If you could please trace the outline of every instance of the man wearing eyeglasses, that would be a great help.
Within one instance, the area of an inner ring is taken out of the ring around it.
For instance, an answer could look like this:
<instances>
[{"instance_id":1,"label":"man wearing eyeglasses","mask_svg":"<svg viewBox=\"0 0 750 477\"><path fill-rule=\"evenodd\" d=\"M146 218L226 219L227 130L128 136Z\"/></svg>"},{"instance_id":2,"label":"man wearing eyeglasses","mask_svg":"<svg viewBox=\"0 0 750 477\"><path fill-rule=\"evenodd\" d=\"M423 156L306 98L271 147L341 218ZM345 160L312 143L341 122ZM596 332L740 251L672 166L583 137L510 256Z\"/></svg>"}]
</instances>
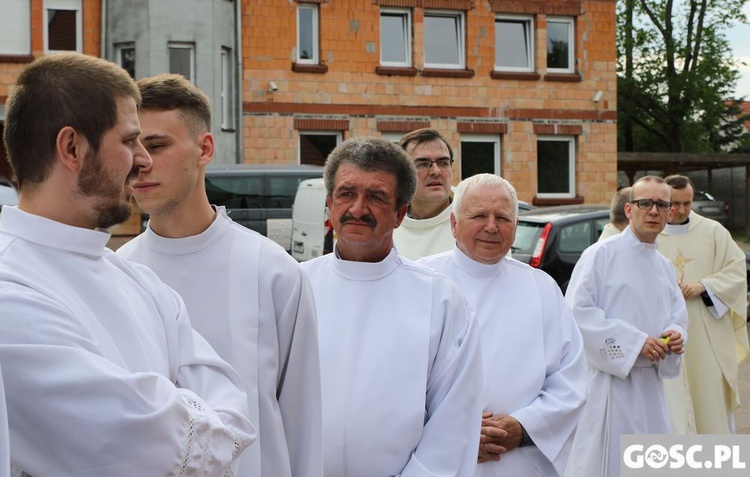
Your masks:
<instances>
[{"instance_id":1,"label":"man wearing eyeglasses","mask_svg":"<svg viewBox=\"0 0 750 477\"><path fill-rule=\"evenodd\" d=\"M601 476L616 477L620 475L620 436L624 434L670 434L671 429L662 380L679 376L688 320L685 304L671 263L657 251L656 239L674 213L671 202L671 190L662 178L646 175L633 185L625 211L630 224L622 233L598 242L585 250L575 267L566 294L566 299L582 333L589 370L589 393L569 459L569 474L576 476Z\"/></svg>"},{"instance_id":2,"label":"man wearing eyeglasses","mask_svg":"<svg viewBox=\"0 0 750 477\"><path fill-rule=\"evenodd\" d=\"M402 224L394 231L393 239L399 254L411 259L415 259L453 249L454 241L449 220L452 209L452 194L451 190L452 178L453 150L444 137L436 129L424 128L410 132L401 139L399 144L407 153L413 162L417 171L417 188Z\"/></svg>"},{"instance_id":3,"label":"man wearing eyeglasses","mask_svg":"<svg viewBox=\"0 0 750 477\"><path fill-rule=\"evenodd\" d=\"M672 189L672 199L675 212L673 218L659 237L659 251L671 261L677 272L678 283L686 302L690 323L688 330L691 338L691 345L687 351L684 373L688 379L671 381L665 388L674 430L688 433L711 434L727 434L734 431L732 414L739 406L738 362L745 358L748 352L747 319L747 289L745 255L725 228L718 222L700 216L692 210L694 188L691 180L687 176L673 175L664 179Z\"/></svg>"}]
</instances>

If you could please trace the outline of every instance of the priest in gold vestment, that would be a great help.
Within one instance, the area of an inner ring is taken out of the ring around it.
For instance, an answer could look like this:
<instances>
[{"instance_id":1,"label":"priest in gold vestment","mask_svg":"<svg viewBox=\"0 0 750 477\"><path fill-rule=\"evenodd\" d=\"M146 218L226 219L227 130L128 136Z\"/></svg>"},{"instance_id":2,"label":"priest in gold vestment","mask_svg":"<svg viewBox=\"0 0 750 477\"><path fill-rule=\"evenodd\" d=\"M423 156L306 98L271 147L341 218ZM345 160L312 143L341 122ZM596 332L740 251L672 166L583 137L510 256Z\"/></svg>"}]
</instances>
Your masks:
<instances>
[{"instance_id":1,"label":"priest in gold vestment","mask_svg":"<svg viewBox=\"0 0 750 477\"><path fill-rule=\"evenodd\" d=\"M686 348L685 359L681 378L664 384L674 433L725 434L734 432L732 414L740 405L738 382L738 364L748 355L746 273L745 256L728 231L718 222L703 217L692 211L693 184L688 177L676 175L667 177L666 181L672 189L672 200L675 211L673 219L657 239L658 250L673 262L688 310L690 344Z\"/></svg>"}]
</instances>

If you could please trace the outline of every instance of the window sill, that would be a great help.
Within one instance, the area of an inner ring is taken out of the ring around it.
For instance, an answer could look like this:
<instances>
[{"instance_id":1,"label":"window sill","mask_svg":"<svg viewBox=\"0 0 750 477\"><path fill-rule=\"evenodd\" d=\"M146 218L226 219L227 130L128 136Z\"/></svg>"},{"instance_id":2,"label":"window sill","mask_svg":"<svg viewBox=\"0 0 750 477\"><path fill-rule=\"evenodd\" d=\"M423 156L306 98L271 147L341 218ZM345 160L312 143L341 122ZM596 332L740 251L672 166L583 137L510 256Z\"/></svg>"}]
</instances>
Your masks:
<instances>
[{"instance_id":1,"label":"window sill","mask_svg":"<svg viewBox=\"0 0 750 477\"><path fill-rule=\"evenodd\" d=\"M581 82L582 80L581 76L577 73L552 73L544 75L544 81L559 82Z\"/></svg>"},{"instance_id":2,"label":"window sill","mask_svg":"<svg viewBox=\"0 0 750 477\"><path fill-rule=\"evenodd\" d=\"M475 71L468 69L446 69L430 68L426 68L421 71L421 76L426 77L454 78L473 78L475 75Z\"/></svg>"},{"instance_id":3,"label":"window sill","mask_svg":"<svg viewBox=\"0 0 750 477\"><path fill-rule=\"evenodd\" d=\"M297 72L304 73L325 74L328 70L328 66L323 64L319 64L315 65L311 64L306 64L292 63L292 71Z\"/></svg>"},{"instance_id":4,"label":"window sill","mask_svg":"<svg viewBox=\"0 0 750 477\"><path fill-rule=\"evenodd\" d=\"M377 75L394 76L403 76L412 77L418 75L418 69L411 67L386 67L380 66L375 68L375 72Z\"/></svg>"},{"instance_id":5,"label":"window sill","mask_svg":"<svg viewBox=\"0 0 750 477\"><path fill-rule=\"evenodd\" d=\"M543 206L566 205L578 205L584 203L584 198L580 196L574 196L576 197L560 198L542 198L536 197L532 200L532 204L536 206Z\"/></svg>"},{"instance_id":6,"label":"window sill","mask_svg":"<svg viewBox=\"0 0 750 477\"><path fill-rule=\"evenodd\" d=\"M34 56L30 54L28 55L14 55L0 54L0 63L30 63L34 60Z\"/></svg>"},{"instance_id":7,"label":"window sill","mask_svg":"<svg viewBox=\"0 0 750 477\"><path fill-rule=\"evenodd\" d=\"M500 80L510 80L531 81L535 81L539 80L541 76L537 73L531 72L518 72L496 71L491 71L489 76L493 79Z\"/></svg>"}]
</instances>

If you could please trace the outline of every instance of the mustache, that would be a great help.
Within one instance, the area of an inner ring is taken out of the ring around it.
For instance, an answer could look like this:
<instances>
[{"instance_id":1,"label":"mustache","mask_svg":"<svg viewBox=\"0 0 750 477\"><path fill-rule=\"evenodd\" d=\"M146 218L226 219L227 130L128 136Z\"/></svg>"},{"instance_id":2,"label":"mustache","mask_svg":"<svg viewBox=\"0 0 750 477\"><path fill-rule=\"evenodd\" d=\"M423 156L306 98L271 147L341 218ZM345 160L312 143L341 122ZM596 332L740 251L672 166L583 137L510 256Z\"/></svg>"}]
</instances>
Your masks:
<instances>
[{"instance_id":1,"label":"mustache","mask_svg":"<svg viewBox=\"0 0 750 477\"><path fill-rule=\"evenodd\" d=\"M345 213L340 219L341 226L348 222L353 221L357 221L365 224L370 226L374 229L377 225L377 220L371 215L366 215L359 217L354 216L350 213Z\"/></svg>"}]
</instances>

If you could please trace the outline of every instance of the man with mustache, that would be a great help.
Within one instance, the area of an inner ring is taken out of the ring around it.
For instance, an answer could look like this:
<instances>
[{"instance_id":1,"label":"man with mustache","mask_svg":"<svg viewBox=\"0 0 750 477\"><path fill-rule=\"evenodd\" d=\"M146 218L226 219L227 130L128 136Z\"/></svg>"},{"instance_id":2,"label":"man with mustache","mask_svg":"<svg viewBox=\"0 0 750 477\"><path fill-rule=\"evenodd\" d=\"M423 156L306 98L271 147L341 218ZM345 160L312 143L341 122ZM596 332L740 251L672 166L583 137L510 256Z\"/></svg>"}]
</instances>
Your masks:
<instances>
[{"instance_id":1,"label":"man with mustache","mask_svg":"<svg viewBox=\"0 0 750 477\"><path fill-rule=\"evenodd\" d=\"M111 235L104 229L128 219L133 181L140 170L151 166L151 159L138 139L140 129L137 112L141 96L128 73L112 63L75 53L62 53L40 57L20 74L7 103L4 139L19 186L19 206L3 208L0 218L0 300L3 310L0 322L0 352L8 411L11 457L16 474L37 476L116 477L179 475L231 475L239 453L257 438L249 417L241 379L192 328L182 299L148 268L125 261L105 247Z\"/></svg>"},{"instance_id":2,"label":"man with mustache","mask_svg":"<svg viewBox=\"0 0 750 477\"><path fill-rule=\"evenodd\" d=\"M477 327L467 304L453 282L432 270L401 258L393 246L393 230L400 225L415 189L416 175L413 165L402 148L379 138L353 138L342 143L328 156L324 174L330 218L338 237L334 252L302 264L312 284L318 318L323 402L323 448L325 477L361 477L446 475L465 477L472 476L476 463L482 405L482 379Z\"/></svg>"},{"instance_id":3,"label":"man with mustache","mask_svg":"<svg viewBox=\"0 0 750 477\"><path fill-rule=\"evenodd\" d=\"M455 241L452 234L449 220L452 209L452 178L453 150L444 137L436 129L424 128L409 132L398 143L407 153L414 164L417 172L417 183L415 193L400 227L394 231L393 240L400 254L410 259L415 259L442 252L452 250Z\"/></svg>"}]
</instances>

